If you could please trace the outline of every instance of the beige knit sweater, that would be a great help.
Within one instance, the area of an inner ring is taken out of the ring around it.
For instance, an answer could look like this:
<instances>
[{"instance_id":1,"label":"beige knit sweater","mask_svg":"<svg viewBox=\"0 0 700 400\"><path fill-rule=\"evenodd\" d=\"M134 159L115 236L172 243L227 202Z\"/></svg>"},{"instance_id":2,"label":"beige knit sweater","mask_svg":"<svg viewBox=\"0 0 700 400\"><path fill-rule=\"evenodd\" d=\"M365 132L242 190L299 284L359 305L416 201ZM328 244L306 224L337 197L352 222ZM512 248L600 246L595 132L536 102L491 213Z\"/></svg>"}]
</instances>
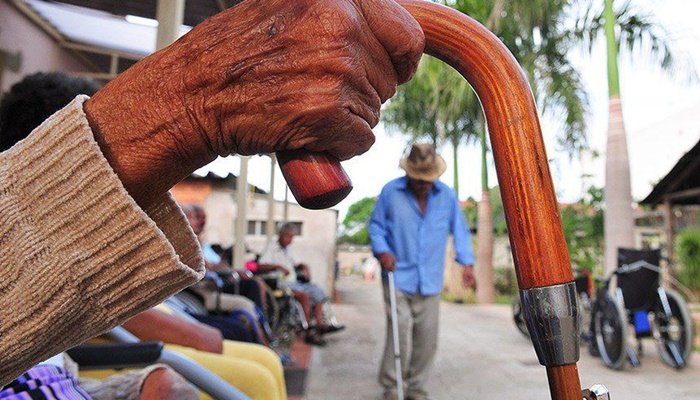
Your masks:
<instances>
[{"instance_id":1,"label":"beige knit sweater","mask_svg":"<svg viewBox=\"0 0 700 400\"><path fill-rule=\"evenodd\" d=\"M70 104L47 120L26 139L0 155L0 386L4 385L38 362L106 331L200 279L205 271L198 244L184 216L169 195L147 210L140 209L122 186L95 142L82 108L86 96L79 96Z\"/></svg>"}]
</instances>

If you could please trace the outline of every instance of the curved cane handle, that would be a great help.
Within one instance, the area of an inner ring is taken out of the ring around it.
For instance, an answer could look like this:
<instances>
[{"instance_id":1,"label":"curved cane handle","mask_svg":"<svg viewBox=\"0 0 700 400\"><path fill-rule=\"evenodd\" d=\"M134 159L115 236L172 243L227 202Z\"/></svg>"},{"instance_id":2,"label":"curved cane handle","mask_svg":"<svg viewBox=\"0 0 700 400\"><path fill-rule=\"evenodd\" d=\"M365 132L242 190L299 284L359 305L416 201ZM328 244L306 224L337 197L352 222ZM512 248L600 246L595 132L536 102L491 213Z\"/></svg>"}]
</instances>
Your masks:
<instances>
[{"instance_id":1,"label":"curved cane handle","mask_svg":"<svg viewBox=\"0 0 700 400\"><path fill-rule=\"evenodd\" d=\"M549 169L536 108L530 87L515 59L500 40L479 23L461 13L447 7L421 0L398 0L421 24L426 36L426 53L445 61L463 75L475 90L482 104L487 121L520 289L533 289L563 284L574 281L562 228L558 207ZM320 191L339 194L344 183L336 177L345 175L337 160L321 160L323 167L313 169L330 173L337 178L312 175L303 160L314 157L304 152L295 154L294 160L302 165L286 175L293 192L296 185ZM575 363L561 366L547 366L552 399L580 400L582 393L577 369ZM336 200L328 201L331 196L323 198L329 204Z\"/></svg>"},{"instance_id":2,"label":"curved cane handle","mask_svg":"<svg viewBox=\"0 0 700 400\"><path fill-rule=\"evenodd\" d=\"M574 281L555 194L549 169L536 108L530 87L516 60L499 39L479 23L457 11L431 2L412 0L398 0L415 17L425 31L426 43L425 52L446 62L464 76L477 93L486 117L519 285L520 289L532 289L564 284ZM561 366L548 366L547 371L552 399L581 400L581 389L576 362Z\"/></svg>"}]
</instances>

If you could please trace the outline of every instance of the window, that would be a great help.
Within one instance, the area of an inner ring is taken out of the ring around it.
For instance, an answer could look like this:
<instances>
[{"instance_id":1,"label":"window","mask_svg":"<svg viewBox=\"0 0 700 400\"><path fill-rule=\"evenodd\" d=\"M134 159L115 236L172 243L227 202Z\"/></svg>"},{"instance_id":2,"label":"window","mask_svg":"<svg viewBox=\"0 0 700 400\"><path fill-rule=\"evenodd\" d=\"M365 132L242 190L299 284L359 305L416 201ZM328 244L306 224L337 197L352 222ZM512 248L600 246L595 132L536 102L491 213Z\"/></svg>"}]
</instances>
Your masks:
<instances>
[{"instance_id":1,"label":"window","mask_svg":"<svg viewBox=\"0 0 700 400\"><path fill-rule=\"evenodd\" d=\"M249 220L248 223L247 234L250 235L254 235L258 234L257 231L258 233L257 229L259 229L258 222L260 221L253 221Z\"/></svg>"}]
</instances>

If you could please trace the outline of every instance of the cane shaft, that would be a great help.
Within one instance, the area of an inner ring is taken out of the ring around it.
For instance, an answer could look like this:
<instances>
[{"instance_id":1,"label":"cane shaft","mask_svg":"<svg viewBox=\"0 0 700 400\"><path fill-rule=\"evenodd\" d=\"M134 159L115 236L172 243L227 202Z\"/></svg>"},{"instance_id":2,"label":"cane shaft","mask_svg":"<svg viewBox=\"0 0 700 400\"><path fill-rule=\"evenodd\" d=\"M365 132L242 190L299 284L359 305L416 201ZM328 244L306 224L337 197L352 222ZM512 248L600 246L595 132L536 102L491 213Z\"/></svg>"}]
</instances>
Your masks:
<instances>
[{"instance_id":1,"label":"cane shaft","mask_svg":"<svg viewBox=\"0 0 700 400\"><path fill-rule=\"evenodd\" d=\"M553 187L536 107L530 87L516 60L499 39L478 22L455 10L429 2L418 0L398 0L416 18L425 32L426 42L425 52L444 61L462 74L475 90L483 107L488 127L520 288L524 289L565 283L573 280L556 198Z\"/></svg>"},{"instance_id":2,"label":"cane shaft","mask_svg":"<svg viewBox=\"0 0 700 400\"><path fill-rule=\"evenodd\" d=\"M530 87L515 59L500 40L479 23L457 11L431 2L416 0L398 0L421 24L426 36L426 53L445 61L463 75L475 90L481 102L487 121L519 286L521 290L565 284L574 280L564 238L558 207L549 169L537 111ZM559 366L547 366L552 398L556 400L581 400L580 384L576 363ZM304 164L285 175L293 193L298 182L318 189L323 194L327 187L341 194L337 180L312 175L333 172L339 169L339 162L331 160L320 172L307 170ZM303 160L309 154L299 153L296 158Z\"/></svg>"},{"instance_id":3,"label":"cane shaft","mask_svg":"<svg viewBox=\"0 0 700 400\"><path fill-rule=\"evenodd\" d=\"M499 39L476 21L455 10L430 2L419 0L398 0L416 19L424 30L426 41L425 52L442 60L462 74L474 89L482 105L487 122L519 285L521 290L547 288L573 282L573 277L561 223L557 200L553 187L536 107L530 87L516 60ZM574 363L547 367L551 395L553 400L581 400L581 387L577 369ZM555 337L556 344L568 345ZM576 335L568 344L579 339Z\"/></svg>"},{"instance_id":4,"label":"cane shaft","mask_svg":"<svg viewBox=\"0 0 700 400\"><path fill-rule=\"evenodd\" d=\"M579 374L576 364L570 364L570 365L551 367L546 367L551 397L554 400L568 400L573 399L580 400L582 397L581 387L579 381Z\"/></svg>"},{"instance_id":5,"label":"cane shaft","mask_svg":"<svg viewBox=\"0 0 700 400\"><path fill-rule=\"evenodd\" d=\"M392 327L394 356L396 375L397 396L398 400L404 400L403 393L403 381L401 361L400 345L398 313L394 276L394 272L390 271L387 278L389 286L390 308L392 323Z\"/></svg>"}]
</instances>

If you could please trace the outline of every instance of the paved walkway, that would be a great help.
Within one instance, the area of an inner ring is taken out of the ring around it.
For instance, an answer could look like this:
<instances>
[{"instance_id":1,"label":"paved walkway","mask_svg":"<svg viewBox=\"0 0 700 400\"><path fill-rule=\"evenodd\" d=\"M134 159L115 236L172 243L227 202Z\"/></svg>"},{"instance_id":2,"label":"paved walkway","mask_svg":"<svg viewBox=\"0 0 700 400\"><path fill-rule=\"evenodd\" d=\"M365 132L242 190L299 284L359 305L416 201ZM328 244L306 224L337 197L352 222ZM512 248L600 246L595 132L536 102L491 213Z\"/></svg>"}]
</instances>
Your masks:
<instances>
[{"instance_id":1,"label":"paved walkway","mask_svg":"<svg viewBox=\"0 0 700 400\"><path fill-rule=\"evenodd\" d=\"M530 343L516 329L511 319L509 306L496 305L480 306L441 303L441 328L437 360L429 386L434 400L457 399L549 399L545 369L539 365ZM381 390L376 378L384 337L384 310L378 281L366 282L355 276L341 278L338 287L342 304L334 305L339 321L347 325L346 331L328 336L329 344L323 348L315 348L311 358L310 374L305 399L310 400L338 400L381 399ZM611 391L613 400L657 399L662 400L700 400L700 354L696 353L685 370L679 372L666 367L659 358L652 340L647 338L644 342L645 355L640 368L616 372L606 368L599 359L590 357L584 347L579 364L582 385L589 386L595 383L604 383Z\"/></svg>"}]
</instances>

